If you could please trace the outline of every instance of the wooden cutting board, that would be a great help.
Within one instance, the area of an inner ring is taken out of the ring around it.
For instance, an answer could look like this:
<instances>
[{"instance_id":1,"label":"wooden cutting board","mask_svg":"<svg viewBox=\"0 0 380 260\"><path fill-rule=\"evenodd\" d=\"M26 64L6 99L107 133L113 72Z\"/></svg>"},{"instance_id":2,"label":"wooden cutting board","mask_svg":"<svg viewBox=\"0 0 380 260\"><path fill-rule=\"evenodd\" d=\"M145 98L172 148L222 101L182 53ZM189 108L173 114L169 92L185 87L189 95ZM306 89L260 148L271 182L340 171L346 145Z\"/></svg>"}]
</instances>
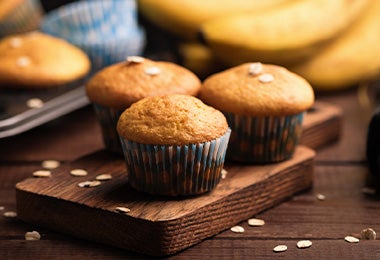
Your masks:
<instances>
[{"instance_id":1,"label":"wooden cutting board","mask_svg":"<svg viewBox=\"0 0 380 260\"><path fill-rule=\"evenodd\" d=\"M341 134L343 121L343 113L340 107L331 104L326 102L316 101L313 106L306 114L304 118L303 125L303 130L302 137L300 143L314 149L319 148L332 142L338 139Z\"/></svg>"},{"instance_id":2,"label":"wooden cutting board","mask_svg":"<svg viewBox=\"0 0 380 260\"><path fill-rule=\"evenodd\" d=\"M124 161L113 157L104 151L96 152L71 163L67 163L54 170L50 178L29 178L16 185L17 212L19 218L25 221L78 237L150 255L166 255L175 253L218 233L275 205L295 194L312 186L314 161L314 150L300 146L296 150L293 158L280 163L257 166L226 164L227 175L212 192L199 196L175 198L154 196L135 191L127 185ZM97 175L107 173L111 174L113 178L93 188L80 188L78 183L88 180L94 180ZM89 174L84 177L74 177L68 173L75 168L86 169ZM119 213L115 207L126 207L130 209L129 213Z\"/></svg>"},{"instance_id":3,"label":"wooden cutting board","mask_svg":"<svg viewBox=\"0 0 380 260\"><path fill-rule=\"evenodd\" d=\"M71 163L67 163L55 170L51 178L29 178L16 185L16 194L18 215L22 220L78 237L150 255L166 255L175 253L199 242L208 237L212 236L277 204L298 192L310 188L313 180L314 150L299 145L292 159L281 163L258 166L241 165L226 163L227 175L212 192L200 196L176 198L161 197L149 195L135 191L127 185L124 161L120 158L116 158L104 151L96 152ZM313 108L305 116L301 144L316 148L329 143L339 138L342 125L342 111L336 106L321 102L316 102ZM107 173L113 175L111 180L102 182L100 186L89 188L78 188L78 183L87 180L93 180L97 175ZM90 174L85 177L74 177L69 174L70 170L75 168L86 169ZM119 206L129 208L130 212L126 214L121 213L114 209Z\"/></svg>"}]
</instances>

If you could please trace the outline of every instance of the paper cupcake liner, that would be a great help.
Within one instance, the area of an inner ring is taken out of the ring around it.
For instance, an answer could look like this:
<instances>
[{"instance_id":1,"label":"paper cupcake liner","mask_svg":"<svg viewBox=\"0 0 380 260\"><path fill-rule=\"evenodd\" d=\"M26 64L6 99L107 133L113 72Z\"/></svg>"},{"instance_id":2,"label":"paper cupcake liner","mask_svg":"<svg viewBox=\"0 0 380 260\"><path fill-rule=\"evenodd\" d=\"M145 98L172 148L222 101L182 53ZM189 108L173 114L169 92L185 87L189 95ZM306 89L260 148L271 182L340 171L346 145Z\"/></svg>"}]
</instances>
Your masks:
<instances>
[{"instance_id":1,"label":"paper cupcake liner","mask_svg":"<svg viewBox=\"0 0 380 260\"><path fill-rule=\"evenodd\" d=\"M21 33L30 31L38 29L42 19L43 11L41 4L38 0L27 0L21 4L5 17L0 23L0 37L16 33Z\"/></svg>"},{"instance_id":2,"label":"paper cupcake liner","mask_svg":"<svg viewBox=\"0 0 380 260\"><path fill-rule=\"evenodd\" d=\"M302 134L302 124L304 112L296 115L273 117L256 117L242 116L229 113L224 113L232 130L231 137L227 154L227 159L235 161L251 163L264 163L279 162L291 158Z\"/></svg>"},{"instance_id":3,"label":"paper cupcake liner","mask_svg":"<svg viewBox=\"0 0 380 260\"><path fill-rule=\"evenodd\" d=\"M105 147L107 150L113 152L113 153L122 155L123 153L122 147L121 145L119 136L116 129L117 123L120 116L123 111L116 109L103 106L97 104L93 104L94 109L99 122L101 127L102 136Z\"/></svg>"},{"instance_id":4,"label":"paper cupcake liner","mask_svg":"<svg viewBox=\"0 0 380 260\"><path fill-rule=\"evenodd\" d=\"M125 60L126 56L141 55L145 44L145 32L142 27L138 27L137 14L137 9L135 0L92 0L86 1L75 2L61 7L45 16L41 26L41 30L46 33L63 38L82 49L87 53L92 62L92 69L94 73L103 67Z\"/></svg>"},{"instance_id":5,"label":"paper cupcake liner","mask_svg":"<svg viewBox=\"0 0 380 260\"><path fill-rule=\"evenodd\" d=\"M89 41L104 40L101 36L128 37L130 32L137 28L137 6L135 0L88 0L84 1L74 2L60 7L48 13L45 17L41 27L43 29L47 28L54 32L58 33L63 37L75 38L76 37L80 38L85 37Z\"/></svg>"},{"instance_id":6,"label":"paper cupcake liner","mask_svg":"<svg viewBox=\"0 0 380 260\"><path fill-rule=\"evenodd\" d=\"M129 56L141 56L142 53L145 46L145 34L143 30L139 30L130 38L126 39L122 39L114 40L102 43L93 44L90 42L78 42L71 39L66 39L73 44L77 46L86 52L90 59L92 64L92 71L95 72L105 67L125 60Z\"/></svg>"},{"instance_id":7,"label":"paper cupcake liner","mask_svg":"<svg viewBox=\"0 0 380 260\"><path fill-rule=\"evenodd\" d=\"M231 130L229 130L221 137L211 141L197 144L181 145L158 145L142 144L120 138L122 145L128 173L128 182L135 189L152 194L175 196L201 194L212 190L219 182L221 178L221 171L223 167L227 148Z\"/></svg>"}]
</instances>

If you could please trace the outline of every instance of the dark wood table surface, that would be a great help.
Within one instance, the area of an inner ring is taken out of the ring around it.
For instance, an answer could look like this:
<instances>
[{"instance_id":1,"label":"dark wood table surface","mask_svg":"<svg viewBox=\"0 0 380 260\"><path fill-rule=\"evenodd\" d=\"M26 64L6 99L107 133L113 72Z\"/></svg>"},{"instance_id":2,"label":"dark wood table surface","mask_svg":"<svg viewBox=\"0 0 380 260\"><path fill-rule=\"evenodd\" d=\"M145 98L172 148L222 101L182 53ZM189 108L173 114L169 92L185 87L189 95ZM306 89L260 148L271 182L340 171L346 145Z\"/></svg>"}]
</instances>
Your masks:
<instances>
[{"instance_id":1,"label":"dark wood table surface","mask_svg":"<svg viewBox=\"0 0 380 260\"><path fill-rule=\"evenodd\" d=\"M265 220L266 224L261 227L249 227L246 221L240 223L245 229L244 233L234 233L228 230L170 257L174 259L220 259L270 259L274 258L299 259L380 259L380 240L362 240L358 243L349 243L343 240L346 235L359 233L362 229L370 227L380 234L380 198L363 193L362 189L366 184L368 172L365 159L365 147L367 128L372 110L360 104L356 89L348 91L321 96L317 99L341 106L344 113L342 133L339 140L317 149L316 163L313 188L296 195L277 206L260 213L256 217ZM0 140L0 208L0 249L0 259L61 259L142 258L147 256L78 239L23 222L16 218L5 218L3 212L16 210L15 184L31 176L32 172L41 168L41 161L49 159L57 160L63 163L71 161L102 148L100 129L91 107L89 106L22 134ZM26 241L24 237L25 233L36 229L42 236L39 241ZM298 240L310 239L314 244L309 248L300 250L295 246ZM286 244L288 248L287 252L273 253L273 248L280 244ZM315 199L319 192L327 198L323 201Z\"/></svg>"}]
</instances>

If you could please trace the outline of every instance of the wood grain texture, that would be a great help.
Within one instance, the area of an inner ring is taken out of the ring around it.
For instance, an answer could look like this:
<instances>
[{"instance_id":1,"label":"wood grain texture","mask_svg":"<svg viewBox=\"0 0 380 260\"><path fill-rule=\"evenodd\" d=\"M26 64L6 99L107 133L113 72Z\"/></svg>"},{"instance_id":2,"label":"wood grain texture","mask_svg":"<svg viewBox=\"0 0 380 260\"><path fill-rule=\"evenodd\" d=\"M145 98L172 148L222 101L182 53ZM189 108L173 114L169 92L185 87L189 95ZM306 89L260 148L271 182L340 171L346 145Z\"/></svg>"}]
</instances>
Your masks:
<instances>
[{"instance_id":1,"label":"wood grain texture","mask_svg":"<svg viewBox=\"0 0 380 260\"><path fill-rule=\"evenodd\" d=\"M319 148L325 145L330 144L335 141L341 136L343 123L343 113L340 107L324 102L317 101L312 108L306 114L303 124L303 131L300 143L314 149Z\"/></svg>"},{"instance_id":2,"label":"wood grain texture","mask_svg":"<svg viewBox=\"0 0 380 260\"><path fill-rule=\"evenodd\" d=\"M255 214L271 207L298 192L311 187L312 183L314 162L314 152L306 147L298 147L293 159L277 164L257 166L225 165L229 175L211 192L201 196L177 198L159 197L137 192L127 186L126 174L123 160L114 158L104 152L99 152L85 157L77 161L63 165L54 171L52 178L29 178L16 185L17 210L19 218L27 222L43 226L79 237L150 255L163 255L172 254L210 237ZM91 180L101 173L112 173L113 179L93 188L80 188L76 185L83 180ZM85 177L71 177L69 171L74 168L84 168L91 174ZM129 207L132 211L125 215L114 211L117 206Z\"/></svg>"}]
</instances>

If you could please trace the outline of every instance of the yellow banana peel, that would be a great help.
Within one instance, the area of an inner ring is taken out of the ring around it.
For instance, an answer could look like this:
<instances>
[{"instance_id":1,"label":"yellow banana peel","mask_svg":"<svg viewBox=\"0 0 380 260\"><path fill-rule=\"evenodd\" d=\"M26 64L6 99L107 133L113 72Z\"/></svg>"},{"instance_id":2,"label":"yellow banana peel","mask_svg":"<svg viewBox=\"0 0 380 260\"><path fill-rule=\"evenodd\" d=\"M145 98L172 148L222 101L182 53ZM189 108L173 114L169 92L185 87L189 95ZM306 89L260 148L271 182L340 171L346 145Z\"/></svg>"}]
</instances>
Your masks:
<instances>
[{"instance_id":1,"label":"yellow banana peel","mask_svg":"<svg viewBox=\"0 0 380 260\"><path fill-rule=\"evenodd\" d=\"M380 76L380 1L374 0L360 17L346 32L315 55L291 68L290 69L304 77L312 84L315 89L327 91L344 89L365 81L371 80Z\"/></svg>"},{"instance_id":2,"label":"yellow banana peel","mask_svg":"<svg viewBox=\"0 0 380 260\"><path fill-rule=\"evenodd\" d=\"M238 12L244 12L250 10L261 10L294 0L213 0L138 0L139 9L142 15L158 26L184 39L196 39L197 33L202 23L210 19Z\"/></svg>"},{"instance_id":3,"label":"yellow banana peel","mask_svg":"<svg viewBox=\"0 0 380 260\"><path fill-rule=\"evenodd\" d=\"M214 52L216 56L229 65L237 65L245 62L256 61L286 65L309 56L317 51L353 23L368 4L369 0L296 0L262 11L253 11L233 14L209 20L202 25L201 31L206 42Z\"/></svg>"},{"instance_id":4,"label":"yellow banana peel","mask_svg":"<svg viewBox=\"0 0 380 260\"><path fill-rule=\"evenodd\" d=\"M181 60L181 65L182 65L195 73L199 77L202 79L208 76L213 73L219 72L222 68L219 62L215 58L212 52L208 47L196 42L187 42L179 44L178 48L178 52L180 56Z\"/></svg>"}]
</instances>

